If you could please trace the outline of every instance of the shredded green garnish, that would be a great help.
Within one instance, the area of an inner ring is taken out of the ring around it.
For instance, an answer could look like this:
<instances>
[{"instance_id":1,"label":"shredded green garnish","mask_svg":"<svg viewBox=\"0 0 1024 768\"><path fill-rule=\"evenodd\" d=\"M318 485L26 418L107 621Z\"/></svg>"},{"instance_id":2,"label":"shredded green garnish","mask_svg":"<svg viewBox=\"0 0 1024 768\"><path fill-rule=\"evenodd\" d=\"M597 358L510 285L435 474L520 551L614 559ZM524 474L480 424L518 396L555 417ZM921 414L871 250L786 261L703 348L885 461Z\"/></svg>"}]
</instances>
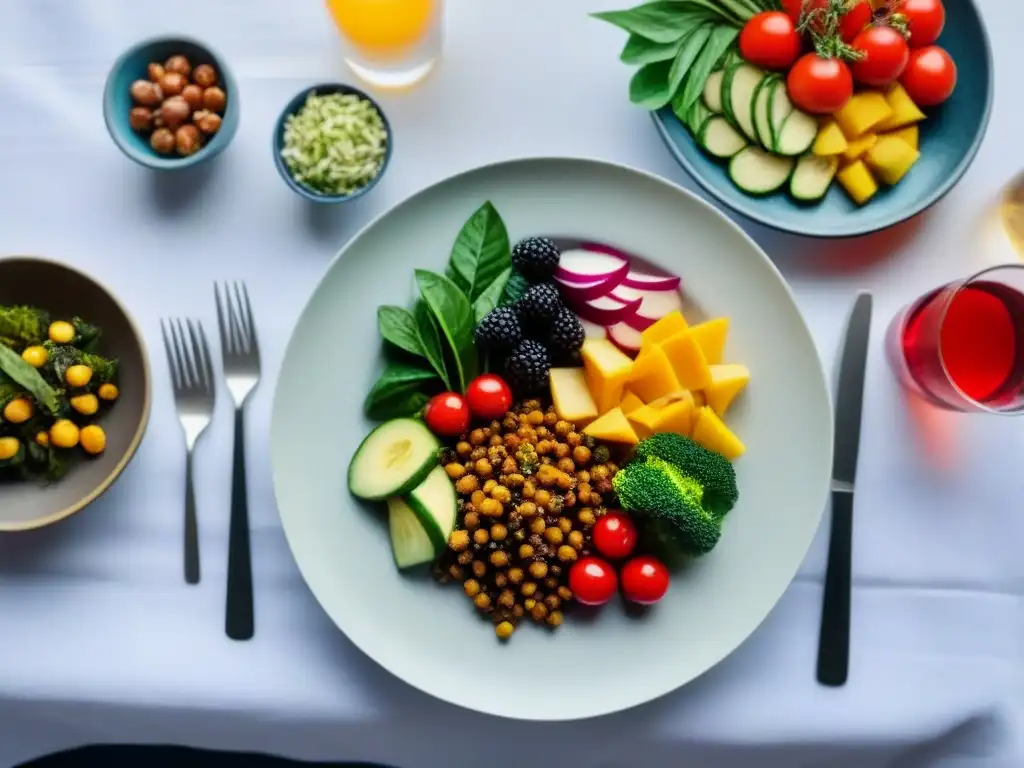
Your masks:
<instances>
[{"instance_id":1,"label":"shredded green garnish","mask_svg":"<svg viewBox=\"0 0 1024 768\"><path fill-rule=\"evenodd\" d=\"M316 192L327 195L350 195L370 183L381 170L388 145L388 135L381 115L371 102L356 95L337 93L317 95L315 91L309 94L303 107L295 114L287 118L281 156L296 181Z\"/></svg>"}]
</instances>

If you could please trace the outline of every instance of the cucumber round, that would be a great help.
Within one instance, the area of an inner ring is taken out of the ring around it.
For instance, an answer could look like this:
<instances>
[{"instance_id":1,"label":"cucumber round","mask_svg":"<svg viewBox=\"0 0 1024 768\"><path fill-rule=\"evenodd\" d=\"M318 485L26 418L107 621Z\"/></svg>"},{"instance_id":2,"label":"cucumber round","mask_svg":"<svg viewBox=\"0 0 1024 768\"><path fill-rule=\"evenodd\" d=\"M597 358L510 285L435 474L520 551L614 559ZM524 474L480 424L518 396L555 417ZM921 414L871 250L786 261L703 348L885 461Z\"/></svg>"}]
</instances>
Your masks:
<instances>
[{"instance_id":1,"label":"cucumber round","mask_svg":"<svg viewBox=\"0 0 1024 768\"><path fill-rule=\"evenodd\" d=\"M422 482L434 467L439 466L438 451L440 443L421 421L410 418L400 418L383 423L370 433L355 452L348 469L348 483L350 491L357 497L367 500L380 500L393 496L401 496L412 490Z\"/></svg>"},{"instance_id":2,"label":"cucumber round","mask_svg":"<svg viewBox=\"0 0 1024 768\"><path fill-rule=\"evenodd\" d=\"M457 512L457 499L453 482L439 464L427 475L426 479L406 496L405 501L416 515L435 548L435 554L442 552L447 545L448 538L455 527Z\"/></svg>"},{"instance_id":3,"label":"cucumber round","mask_svg":"<svg viewBox=\"0 0 1024 768\"><path fill-rule=\"evenodd\" d=\"M388 500L388 511L389 533L394 561L399 570L433 562L436 553L435 546L412 508L402 498L394 497Z\"/></svg>"},{"instance_id":4,"label":"cucumber round","mask_svg":"<svg viewBox=\"0 0 1024 768\"><path fill-rule=\"evenodd\" d=\"M714 115L702 126L698 136L699 143L708 153L717 158L730 158L747 146L747 140L721 115Z\"/></svg>"},{"instance_id":5,"label":"cucumber round","mask_svg":"<svg viewBox=\"0 0 1024 768\"><path fill-rule=\"evenodd\" d=\"M770 194L778 189L789 179L796 161L792 158L772 154L754 146L748 146L731 158L729 169L729 176L738 187L747 193L756 196Z\"/></svg>"}]
</instances>

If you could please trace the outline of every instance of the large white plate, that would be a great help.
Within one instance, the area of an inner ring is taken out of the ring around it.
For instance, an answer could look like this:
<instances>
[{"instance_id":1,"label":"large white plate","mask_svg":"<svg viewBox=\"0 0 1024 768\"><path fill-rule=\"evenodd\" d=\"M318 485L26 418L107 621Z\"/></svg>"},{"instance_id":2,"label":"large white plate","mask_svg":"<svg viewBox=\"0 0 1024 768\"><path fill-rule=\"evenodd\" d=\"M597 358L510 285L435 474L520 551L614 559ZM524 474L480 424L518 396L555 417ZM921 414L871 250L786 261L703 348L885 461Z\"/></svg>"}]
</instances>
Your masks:
<instances>
[{"instance_id":1,"label":"large white plate","mask_svg":"<svg viewBox=\"0 0 1024 768\"><path fill-rule=\"evenodd\" d=\"M829 393L813 341L786 284L762 251L734 224L692 194L661 179L623 166L582 159L528 159L484 167L450 178L415 195L369 225L336 257L303 313L289 345L275 396L271 438L274 482L284 530L304 578L330 617L363 652L404 681L441 699L482 712L523 719L560 720L596 716L647 702L692 680L726 657L758 627L791 582L815 533L826 499L832 452L832 423ZM567 621L556 633L525 625L503 646L458 588L395 572L383 519L352 499L344 482L349 459L370 427L360 407L380 368L380 342L375 323L377 305L409 301L414 267L443 269L458 230L470 214L488 198L496 205L514 240L537 233L593 239L623 247L683 276L685 293L707 315L731 317L727 358L749 365L753 381L728 418L749 449L737 465L741 498L727 519L719 547L674 579L669 595L641 620L627 617L615 602L593 620ZM541 686L530 680L535 673L548 681Z\"/></svg>"}]
</instances>

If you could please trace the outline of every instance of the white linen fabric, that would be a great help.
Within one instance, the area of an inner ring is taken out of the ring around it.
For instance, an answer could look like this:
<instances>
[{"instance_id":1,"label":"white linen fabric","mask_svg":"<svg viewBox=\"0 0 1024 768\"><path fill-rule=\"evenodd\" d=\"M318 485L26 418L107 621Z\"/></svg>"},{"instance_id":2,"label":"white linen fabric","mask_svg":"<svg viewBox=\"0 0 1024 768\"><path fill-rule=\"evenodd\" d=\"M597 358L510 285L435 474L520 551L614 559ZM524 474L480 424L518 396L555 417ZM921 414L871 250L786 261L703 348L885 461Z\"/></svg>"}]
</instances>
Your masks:
<instances>
[{"instance_id":1,"label":"white linen fabric","mask_svg":"<svg viewBox=\"0 0 1024 768\"><path fill-rule=\"evenodd\" d=\"M884 326L902 304L937 284L1015 255L991 220L999 189L1024 163L1020 147L1023 5L1017 0L981 0L997 64L995 113L985 144L966 178L932 212L893 230L856 241L815 242L744 224L790 280L829 368L855 291L874 290L876 309L857 490L851 675L847 687L832 690L815 684L814 668L828 525L823 526L798 578L764 625L733 656L688 687L649 705L600 720L566 724L517 724L461 711L411 689L363 657L326 618L300 579L278 522L268 468L268 424L273 385L291 326L331 257L367 220L428 183L483 162L529 155L587 155L633 164L695 188L661 145L645 114L627 103L628 69L615 58L624 37L585 14L621 5L614 0L448 0L446 57L430 79L411 93L381 97L397 137L393 164L380 186L364 199L340 208L310 208L283 185L272 165L269 134L280 109L299 90L316 82L353 79L341 62L337 36L319 0L247 0L4 0L0 8L0 252L39 254L68 261L108 283L136 315L150 346L155 383L152 424L137 457L117 485L87 511L45 531L0 537L0 766L95 742L166 743L268 752L303 759L368 759L410 768L481 766L897 766L1024 766L1024 637L1023 433L1017 420L943 415L925 436L951 447L941 456L926 452L881 354ZM211 282L222 278L247 280L259 322L266 372L252 408L248 446L257 631L250 643L230 642L223 631L232 427L223 392L215 423L197 452L197 485L204 573L201 586L189 589L182 580L183 451L159 339L159 316L185 314L215 324ZM242 122L233 144L217 161L189 173L154 175L125 160L106 136L101 111L103 81L116 55L137 40L172 28L208 41L228 59L241 86ZM569 657L540 660L533 670L475 670L469 649L465 668L500 695L507 685L557 685L559 663L602 663Z\"/></svg>"}]
</instances>

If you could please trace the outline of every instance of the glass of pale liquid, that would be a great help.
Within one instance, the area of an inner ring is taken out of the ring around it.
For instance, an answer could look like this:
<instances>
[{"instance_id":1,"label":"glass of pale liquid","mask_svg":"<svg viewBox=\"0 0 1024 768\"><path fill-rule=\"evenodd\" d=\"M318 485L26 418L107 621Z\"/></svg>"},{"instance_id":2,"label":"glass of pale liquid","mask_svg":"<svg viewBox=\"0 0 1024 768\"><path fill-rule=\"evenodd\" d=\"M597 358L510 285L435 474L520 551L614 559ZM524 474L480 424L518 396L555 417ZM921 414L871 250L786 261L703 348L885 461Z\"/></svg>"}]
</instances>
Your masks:
<instances>
[{"instance_id":1,"label":"glass of pale liquid","mask_svg":"<svg viewBox=\"0 0 1024 768\"><path fill-rule=\"evenodd\" d=\"M443 0L326 0L326 4L345 42L345 60L357 76L374 87L398 89L410 87L427 76L440 57L443 45Z\"/></svg>"}]
</instances>

